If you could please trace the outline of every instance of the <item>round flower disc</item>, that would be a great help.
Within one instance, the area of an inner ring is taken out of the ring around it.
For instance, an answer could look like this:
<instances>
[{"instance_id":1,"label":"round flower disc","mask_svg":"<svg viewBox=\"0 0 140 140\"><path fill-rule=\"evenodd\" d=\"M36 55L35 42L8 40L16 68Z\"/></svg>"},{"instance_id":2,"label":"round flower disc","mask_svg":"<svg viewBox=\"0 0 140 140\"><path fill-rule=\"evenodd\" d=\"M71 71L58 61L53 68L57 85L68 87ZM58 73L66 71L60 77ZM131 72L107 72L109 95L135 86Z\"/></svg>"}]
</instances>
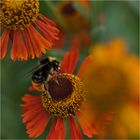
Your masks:
<instances>
[{"instance_id":1,"label":"round flower disc","mask_svg":"<svg viewBox=\"0 0 140 140\"><path fill-rule=\"evenodd\" d=\"M71 74L63 73L64 74L60 74L56 77L52 79L48 82L48 91L42 93L42 101L43 105L47 111L48 111L56 116L61 117L63 118L73 114L74 115L77 110L84 101L85 99L85 90L84 86L82 82L78 77ZM50 94L51 98L47 96ZM48 92L50 93L47 93Z\"/></svg>"},{"instance_id":2,"label":"round flower disc","mask_svg":"<svg viewBox=\"0 0 140 140\"><path fill-rule=\"evenodd\" d=\"M23 30L24 30L24 28L28 26L35 20L38 15L39 9L39 4L38 0L15 0L17 1L13 0L2 0L1 4L0 17L2 24L7 27L14 30L18 29Z\"/></svg>"}]
</instances>

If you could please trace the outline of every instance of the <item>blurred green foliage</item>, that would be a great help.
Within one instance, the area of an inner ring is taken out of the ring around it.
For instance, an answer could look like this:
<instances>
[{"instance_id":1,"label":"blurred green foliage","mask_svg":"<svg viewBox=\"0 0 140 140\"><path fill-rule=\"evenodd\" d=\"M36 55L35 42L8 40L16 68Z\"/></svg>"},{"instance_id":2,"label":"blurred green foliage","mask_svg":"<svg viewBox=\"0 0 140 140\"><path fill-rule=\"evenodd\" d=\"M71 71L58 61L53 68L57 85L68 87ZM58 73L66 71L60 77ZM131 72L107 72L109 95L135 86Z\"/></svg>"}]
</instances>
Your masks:
<instances>
[{"instance_id":1,"label":"blurred green foliage","mask_svg":"<svg viewBox=\"0 0 140 140\"><path fill-rule=\"evenodd\" d=\"M92 23L92 29L89 33L92 39L93 43L100 41L108 40L115 37L121 37L125 39L128 43L129 51L138 55L139 49L139 12L138 8L139 4L139 1L128 1L90 1L90 8L91 8L89 17ZM14 62L10 59L10 55L8 54L5 59L1 61L1 129L2 139L27 139L28 137L25 131L25 126L22 122L21 117L21 107L19 106L21 103L21 97L26 93L28 93L27 89L31 84L31 75L27 76L27 72L33 67L37 65L37 59L31 60L24 62ZM61 25L61 18L54 10L55 2L47 1L40 1L41 5L40 11L48 17L52 19L56 18ZM70 48L69 44L62 50L53 50L46 55L50 55L63 59L62 58L67 48ZM97 18L99 14L104 15L105 21L104 30L99 31L95 29L99 28L98 27ZM88 50L81 52L79 60L81 61L85 55L87 55ZM45 55L42 57L47 57ZM44 135L46 135L46 131ZM75 7L78 8L78 6ZM77 9L80 10L82 9Z\"/></svg>"}]
</instances>

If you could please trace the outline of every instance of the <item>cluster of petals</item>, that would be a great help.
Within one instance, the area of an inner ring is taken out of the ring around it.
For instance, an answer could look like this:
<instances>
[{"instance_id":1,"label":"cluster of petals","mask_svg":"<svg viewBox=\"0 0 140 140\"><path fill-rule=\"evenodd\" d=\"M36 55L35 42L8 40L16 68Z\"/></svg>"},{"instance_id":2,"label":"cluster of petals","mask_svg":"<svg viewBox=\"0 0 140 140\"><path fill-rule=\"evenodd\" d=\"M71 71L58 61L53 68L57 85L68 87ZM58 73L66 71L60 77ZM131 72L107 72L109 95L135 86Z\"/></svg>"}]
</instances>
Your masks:
<instances>
[{"instance_id":1,"label":"cluster of petals","mask_svg":"<svg viewBox=\"0 0 140 140\"><path fill-rule=\"evenodd\" d=\"M12 44L11 51L11 59L15 61L16 60L27 60L31 57L32 59L36 57L40 58L42 54L44 54L49 50L52 48L54 40L57 40L59 31L56 27L55 23L51 20L47 18L43 15L40 12L38 16L35 20L29 27L27 27L23 30L15 29L17 30L15 30L8 28L2 24L0 25L2 30L2 35L0 38L0 58L2 59L6 56L8 48L8 45L10 42L11 39L11 46Z\"/></svg>"}]
</instances>

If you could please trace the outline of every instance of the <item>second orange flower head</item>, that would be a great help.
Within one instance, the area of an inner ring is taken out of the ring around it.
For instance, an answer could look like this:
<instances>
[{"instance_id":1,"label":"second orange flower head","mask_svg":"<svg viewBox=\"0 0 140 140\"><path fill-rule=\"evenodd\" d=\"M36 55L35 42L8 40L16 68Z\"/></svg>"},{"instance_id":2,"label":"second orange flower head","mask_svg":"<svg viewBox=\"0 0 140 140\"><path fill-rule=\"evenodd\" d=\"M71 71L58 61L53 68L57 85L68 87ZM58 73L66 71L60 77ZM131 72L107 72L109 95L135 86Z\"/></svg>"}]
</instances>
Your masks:
<instances>
[{"instance_id":1,"label":"second orange flower head","mask_svg":"<svg viewBox=\"0 0 140 140\"><path fill-rule=\"evenodd\" d=\"M50 50L53 44L53 41L58 39L58 34L59 30L55 27L55 23L41 14L40 12L39 14L39 1L37 0L21 0L23 1L16 0L18 1L10 0L2 0L0 14L1 23L0 24L0 28L2 32L2 34L0 38L0 58L3 59L6 55L10 41L10 39L12 43L11 54L11 59L15 61L16 60L28 60L31 56L32 60L35 56L39 58L42 54L43 52L44 54L48 51L46 50Z\"/></svg>"}]
</instances>

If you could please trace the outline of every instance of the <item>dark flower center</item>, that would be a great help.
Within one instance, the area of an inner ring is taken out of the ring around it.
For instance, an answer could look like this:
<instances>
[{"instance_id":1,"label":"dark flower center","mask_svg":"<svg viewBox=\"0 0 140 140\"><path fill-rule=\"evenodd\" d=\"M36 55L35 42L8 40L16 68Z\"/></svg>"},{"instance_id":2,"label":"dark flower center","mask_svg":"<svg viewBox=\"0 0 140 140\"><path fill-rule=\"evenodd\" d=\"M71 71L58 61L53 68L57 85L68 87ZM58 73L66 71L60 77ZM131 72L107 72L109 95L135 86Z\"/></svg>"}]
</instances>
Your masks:
<instances>
[{"instance_id":1,"label":"dark flower center","mask_svg":"<svg viewBox=\"0 0 140 140\"><path fill-rule=\"evenodd\" d=\"M63 99L69 96L69 94L70 96L73 90L72 89L72 83L70 82L71 81L65 78L59 77L58 76L57 81L53 80L49 81L48 86L49 84L49 86L48 90L50 94L52 99L56 100Z\"/></svg>"}]
</instances>

